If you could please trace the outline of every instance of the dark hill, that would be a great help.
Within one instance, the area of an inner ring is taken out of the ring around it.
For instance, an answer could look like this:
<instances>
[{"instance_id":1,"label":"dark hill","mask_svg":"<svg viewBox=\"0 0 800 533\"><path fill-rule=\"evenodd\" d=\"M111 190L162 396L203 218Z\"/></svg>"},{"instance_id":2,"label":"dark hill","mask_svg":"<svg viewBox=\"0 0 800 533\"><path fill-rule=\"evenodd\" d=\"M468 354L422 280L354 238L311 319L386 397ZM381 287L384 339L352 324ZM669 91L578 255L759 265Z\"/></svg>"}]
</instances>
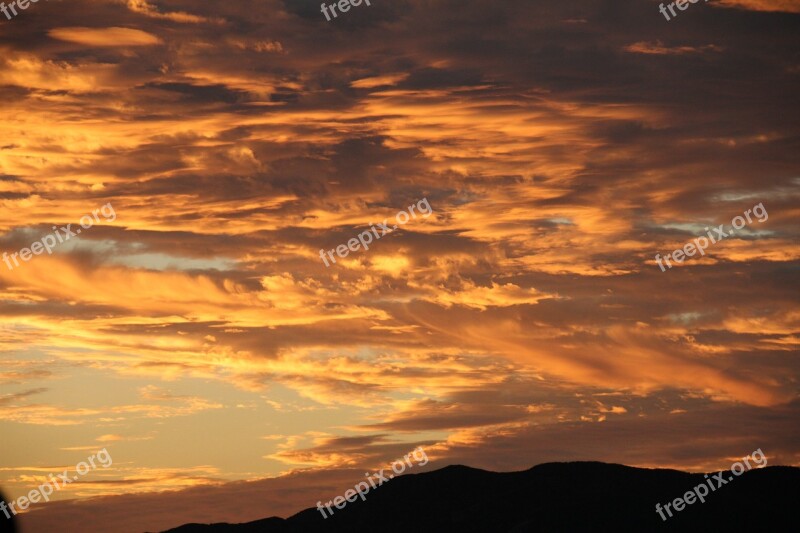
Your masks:
<instances>
[{"instance_id":1,"label":"dark hill","mask_svg":"<svg viewBox=\"0 0 800 533\"><path fill-rule=\"evenodd\" d=\"M368 493L366 501L356 500L325 520L317 509L305 510L287 519L271 518L245 524L184 525L166 533L299 533L377 531L388 533L497 533L621 531L649 532L656 531L800 531L796 512L800 483L800 469L791 467L771 467L751 470L707 495L705 503L696 501L664 522L656 511L656 502L663 506L708 480L702 475L662 469L653 470L594 462L544 463L524 472L496 473L460 466L450 466L436 471L399 477Z\"/></svg>"},{"instance_id":2,"label":"dark hill","mask_svg":"<svg viewBox=\"0 0 800 533\"><path fill-rule=\"evenodd\" d=\"M16 520L13 515L14 514L7 510L0 513L0 533L17 533ZM7 503L8 501L2 493L0 493L0 501ZM8 513L8 517L7 517L5 513Z\"/></svg>"}]
</instances>

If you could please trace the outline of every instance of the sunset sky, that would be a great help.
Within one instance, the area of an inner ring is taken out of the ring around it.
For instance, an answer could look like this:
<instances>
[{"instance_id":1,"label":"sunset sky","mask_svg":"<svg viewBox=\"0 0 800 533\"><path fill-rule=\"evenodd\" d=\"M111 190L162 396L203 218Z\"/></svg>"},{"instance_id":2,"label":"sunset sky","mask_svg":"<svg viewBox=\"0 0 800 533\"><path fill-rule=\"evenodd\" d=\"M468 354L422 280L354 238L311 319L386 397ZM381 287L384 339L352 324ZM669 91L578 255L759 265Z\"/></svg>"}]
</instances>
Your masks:
<instances>
[{"instance_id":1,"label":"sunset sky","mask_svg":"<svg viewBox=\"0 0 800 533\"><path fill-rule=\"evenodd\" d=\"M800 101L800 0L721 0L692 4L668 22L651 0L373 0L327 22L316 0L149 1L145 0L38 1L10 20L0 14L0 251L11 255L110 202L115 215L13 269L0 262L0 485L10 500L106 447L114 465L90 473L21 517L32 533L75 519L89 532L158 530L192 521L246 521L273 515L288 516L340 493L364 475L423 445L431 461L421 472L457 463L504 472L550 461L593 460L695 471L719 469L761 447L771 464L800 465ZM424 198L434 210L327 268L318 256ZM759 204L769 215L663 272L654 261Z\"/></svg>"}]
</instances>

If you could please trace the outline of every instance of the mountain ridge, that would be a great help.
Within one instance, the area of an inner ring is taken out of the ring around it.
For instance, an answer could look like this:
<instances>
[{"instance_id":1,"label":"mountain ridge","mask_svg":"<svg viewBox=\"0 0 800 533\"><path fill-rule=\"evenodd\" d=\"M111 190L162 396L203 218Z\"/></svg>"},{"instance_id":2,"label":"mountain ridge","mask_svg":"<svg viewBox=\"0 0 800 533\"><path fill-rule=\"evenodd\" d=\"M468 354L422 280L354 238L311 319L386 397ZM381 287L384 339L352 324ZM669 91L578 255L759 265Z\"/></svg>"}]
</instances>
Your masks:
<instances>
[{"instance_id":1,"label":"mountain ridge","mask_svg":"<svg viewBox=\"0 0 800 533\"><path fill-rule=\"evenodd\" d=\"M798 495L799 467L769 466L748 471L706 496L705 503L696 502L664 521L656 511L656 504L665 505L710 479L712 474L696 474L670 469L651 469L591 461L544 463L519 472L494 472L461 465L450 465L437 470L400 476L366 494L366 501L355 500L326 519L313 506L287 518L271 517L243 524L186 524L162 533L293 533L346 532L378 528L388 533L413 531L417 533L449 531L470 532L526 533L536 531L709 531L724 528L734 531L770 528L790 530L798 524L791 511Z\"/></svg>"}]
</instances>

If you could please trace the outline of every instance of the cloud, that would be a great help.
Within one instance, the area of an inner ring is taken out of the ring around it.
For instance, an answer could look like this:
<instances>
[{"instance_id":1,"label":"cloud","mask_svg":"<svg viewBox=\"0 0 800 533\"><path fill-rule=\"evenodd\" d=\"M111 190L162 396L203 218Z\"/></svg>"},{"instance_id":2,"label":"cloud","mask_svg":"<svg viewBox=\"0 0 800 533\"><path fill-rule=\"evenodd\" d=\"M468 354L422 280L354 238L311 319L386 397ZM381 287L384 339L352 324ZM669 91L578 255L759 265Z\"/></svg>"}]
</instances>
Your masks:
<instances>
[{"instance_id":1,"label":"cloud","mask_svg":"<svg viewBox=\"0 0 800 533\"><path fill-rule=\"evenodd\" d=\"M661 55L678 55L707 52L720 52L721 48L712 44L697 47L689 46L675 46L671 47L665 46L659 41L652 43L644 41L640 41L629 45L625 47L626 51L634 53Z\"/></svg>"},{"instance_id":2,"label":"cloud","mask_svg":"<svg viewBox=\"0 0 800 533\"><path fill-rule=\"evenodd\" d=\"M720 4L724 7L732 7L740 9L758 11L796 13L800 13L800 2L797 0L721 0Z\"/></svg>"},{"instance_id":3,"label":"cloud","mask_svg":"<svg viewBox=\"0 0 800 533\"><path fill-rule=\"evenodd\" d=\"M63 27L50 29L47 34L54 39L95 47L145 46L161 44L161 39L154 35L138 29L119 27L100 28L78 27Z\"/></svg>"},{"instance_id":4,"label":"cloud","mask_svg":"<svg viewBox=\"0 0 800 533\"><path fill-rule=\"evenodd\" d=\"M0 396L0 407L2 406L11 405L15 403L19 400L30 396L42 393L47 391L49 389L43 388L36 388L38 389L33 389L14 394Z\"/></svg>"},{"instance_id":5,"label":"cloud","mask_svg":"<svg viewBox=\"0 0 800 533\"><path fill-rule=\"evenodd\" d=\"M157 7L149 3L145 0L127 0L127 7L132 11L145 16L158 19L163 19L181 23L200 23L209 22L210 19L200 16L184 12L174 12L160 13ZM218 23L221 20L217 19Z\"/></svg>"}]
</instances>

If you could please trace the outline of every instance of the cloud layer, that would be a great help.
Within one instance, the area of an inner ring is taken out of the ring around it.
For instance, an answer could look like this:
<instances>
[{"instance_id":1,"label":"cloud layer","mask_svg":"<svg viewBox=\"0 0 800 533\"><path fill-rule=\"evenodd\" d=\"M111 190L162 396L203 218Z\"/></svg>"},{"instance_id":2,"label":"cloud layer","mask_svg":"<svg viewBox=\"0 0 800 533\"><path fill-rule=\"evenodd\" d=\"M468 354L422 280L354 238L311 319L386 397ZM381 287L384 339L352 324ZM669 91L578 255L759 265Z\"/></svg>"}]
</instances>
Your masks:
<instances>
[{"instance_id":1,"label":"cloud layer","mask_svg":"<svg viewBox=\"0 0 800 533\"><path fill-rule=\"evenodd\" d=\"M14 498L30 490L52 465L75 465L94 447L108 447L116 467L57 497L101 500L46 505L25 517L36 529L109 508L86 528L98 532L112 519L123 531L164 528L195 520L241 520L292 513L349 484L348 474L393 460L420 444L430 450L432 468L458 462L508 471L551 460L589 459L699 470L726 466L728 459L761 447L773 463L797 464L798 280L800 194L797 2L736 1L700 4L668 23L651 1L576 2L375 0L328 23L312 1L169 2L77 0L41 2L1 26L0 81L5 99L0 131L0 244L9 255L111 201L118 216L11 270L0 262L0 468L0 483ZM434 211L326 268L319 255L426 197ZM761 203L769 215L664 273L654 261ZM200 501L214 497L207 516L192 515ZM276 498L274 507L257 507L266 490ZM151 492L178 491L162 501Z\"/></svg>"}]
</instances>

